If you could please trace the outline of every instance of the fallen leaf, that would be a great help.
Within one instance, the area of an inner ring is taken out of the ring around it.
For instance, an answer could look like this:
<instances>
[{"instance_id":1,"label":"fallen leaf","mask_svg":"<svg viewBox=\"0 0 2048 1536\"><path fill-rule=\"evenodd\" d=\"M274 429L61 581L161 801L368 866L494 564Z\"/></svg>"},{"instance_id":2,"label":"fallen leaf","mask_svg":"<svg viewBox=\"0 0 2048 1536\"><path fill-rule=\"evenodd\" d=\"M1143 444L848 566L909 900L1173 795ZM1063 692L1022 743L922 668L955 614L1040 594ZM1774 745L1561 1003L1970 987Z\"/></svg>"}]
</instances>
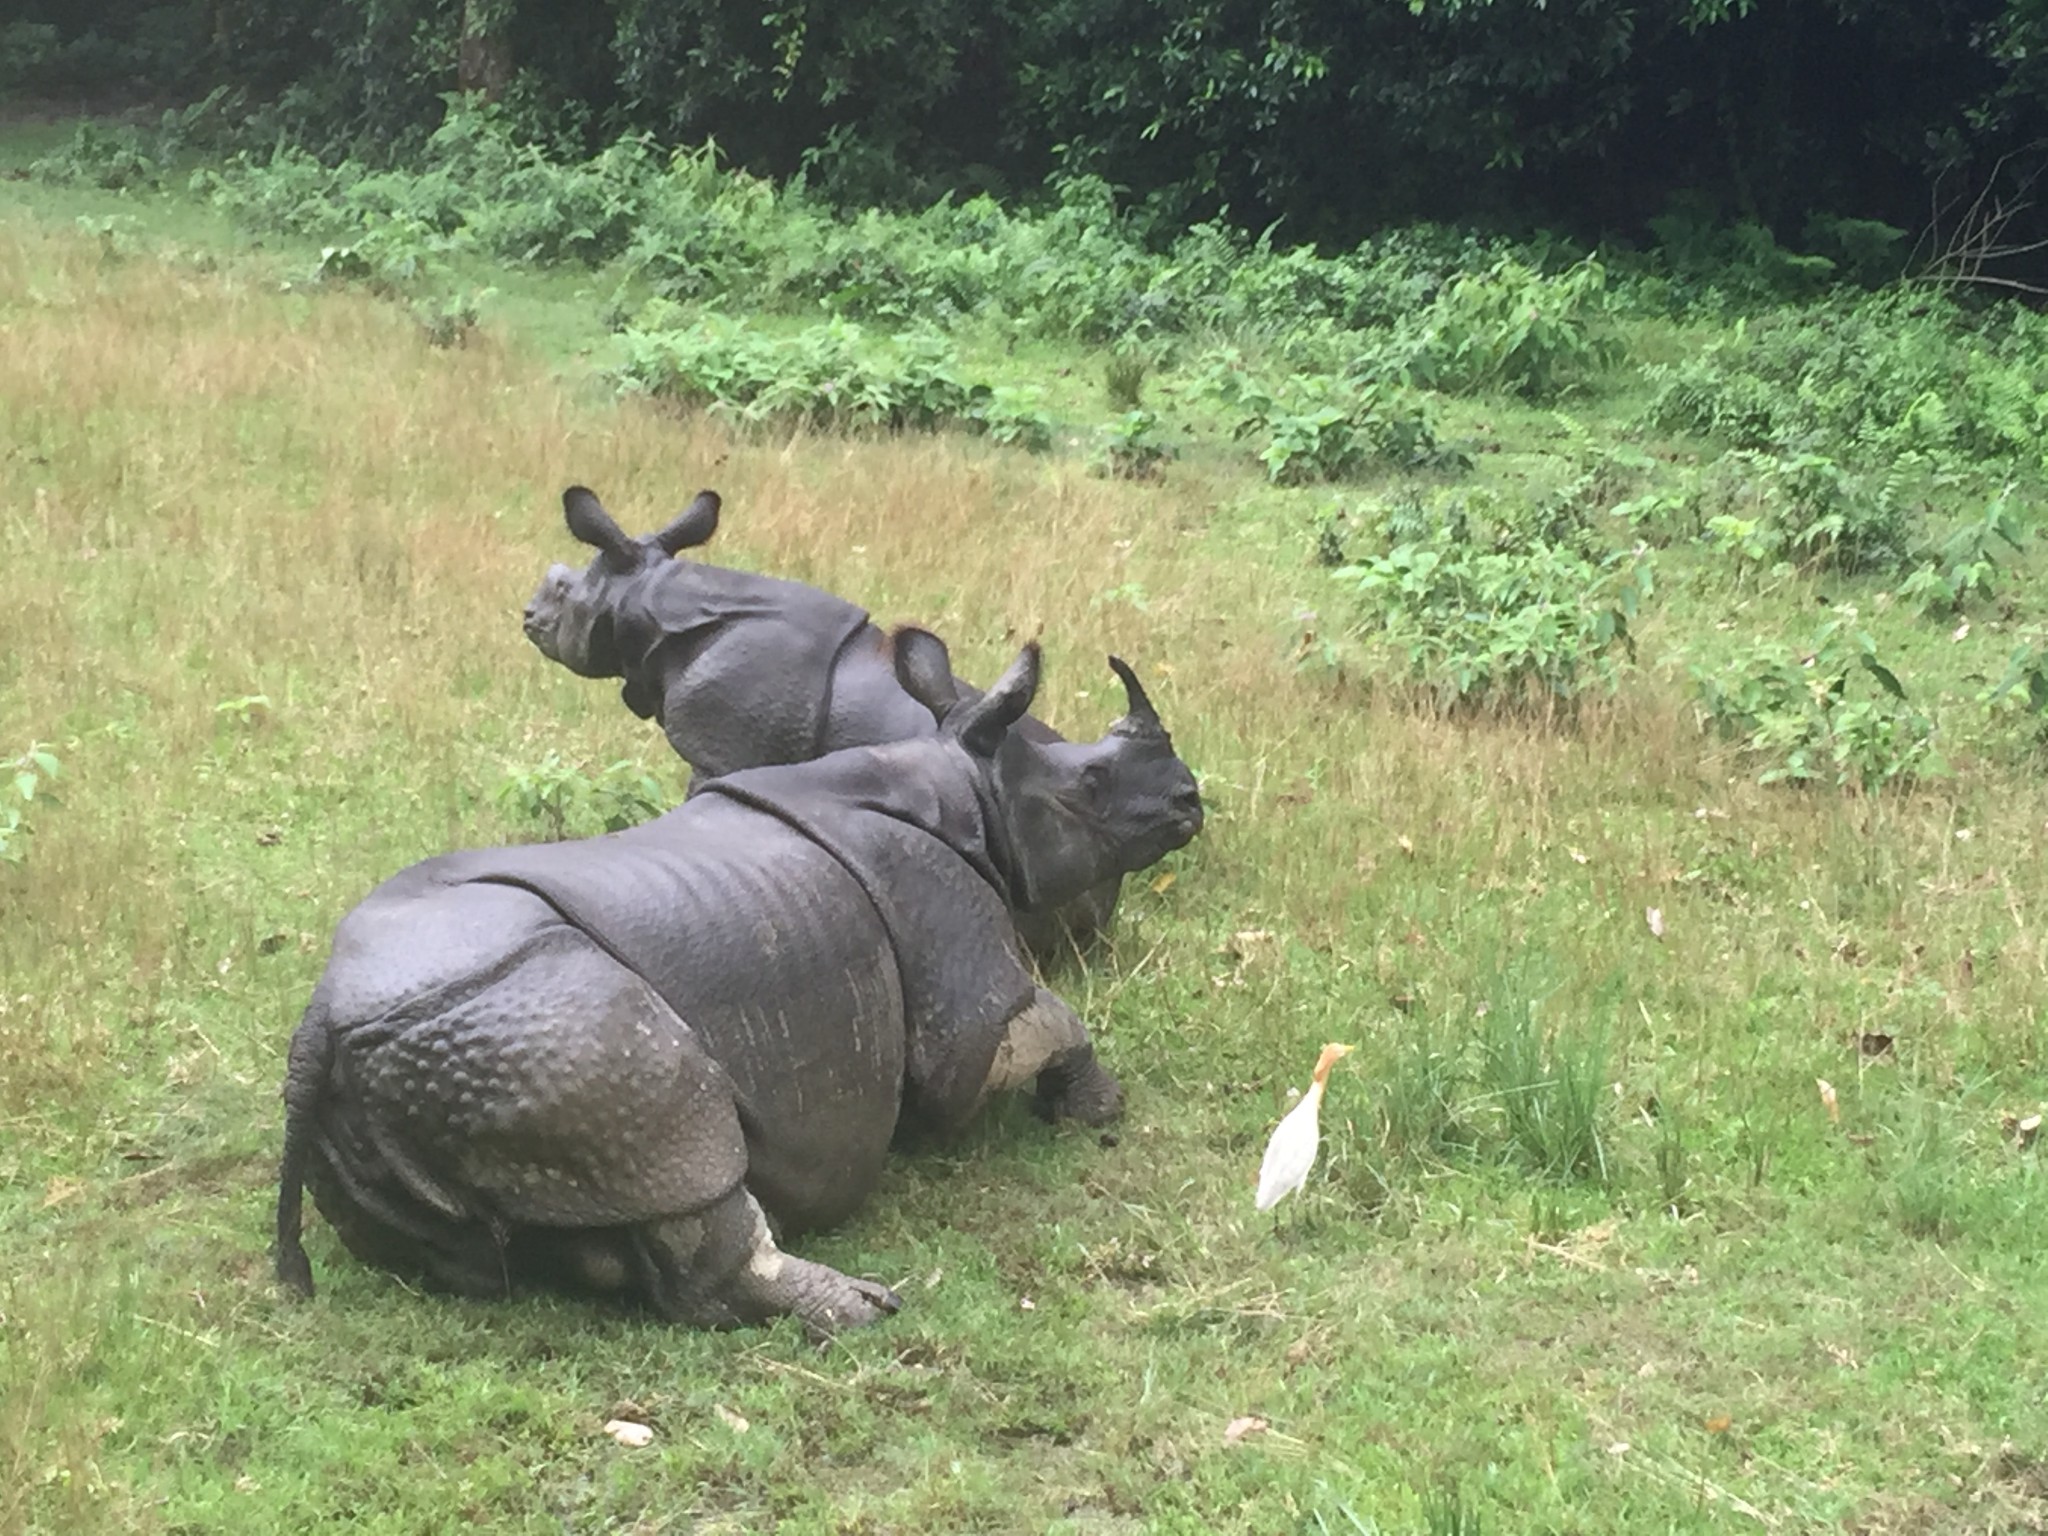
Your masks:
<instances>
[{"instance_id":1,"label":"fallen leaf","mask_svg":"<svg viewBox=\"0 0 2048 1536\"><path fill-rule=\"evenodd\" d=\"M1159 876L1149 885L1154 894L1164 894L1175 883L1176 875L1174 871L1166 871Z\"/></svg>"},{"instance_id":2,"label":"fallen leaf","mask_svg":"<svg viewBox=\"0 0 2048 1536\"><path fill-rule=\"evenodd\" d=\"M41 1207L47 1210L68 1201L83 1192L87 1186L83 1179L59 1176L50 1180Z\"/></svg>"},{"instance_id":3,"label":"fallen leaf","mask_svg":"<svg viewBox=\"0 0 2048 1536\"><path fill-rule=\"evenodd\" d=\"M1970 632L1970 623L1965 619L1952 634L1951 638L1953 642L1959 643L1967 637Z\"/></svg>"},{"instance_id":4,"label":"fallen leaf","mask_svg":"<svg viewBox=\"0 0 2048 1536\"><path fill-rule=\"evenodd\" d=\"M1727 1432L1732 1425L1732 1416L1725 1414L1718 1414L1707 1418L1703 1422L1704 1429L1710 1434L1719 1435Z\"/></svg>"},{"instance_id":5,"label":"fallen leaf","mask_svg":"<svg viewBox=\"0 0 2048 1536\"><path fill-rule=\"evenodd\" d=\"M651 1443L654 1438L654 1431L647 1425L628 1420L614 1419L604 1424L604 1432L620 1445L629 1448L641 1448Z\"/></svg>"},{"instance_id":6,"label":"fallen leaf","mask_svg":"<svg viewBox=\"0 0 2048 1536\"><path fill-rule=\"evenodd\" d=\"M1263 1433L1270 1429L1269 1422L1264 1418L1253 1414L1234 1418L1226 1427L1223 1438L1226 1445L1238 1444L1249 1435Z\"/></svg>"},{"instance_id":7,"label":"fallen leaf","mask_svg":"<svg viewBox=\"0 0 2048 1536\"><path fill-rule=\"evenodd\" d=\"M1652 935L1660 940L1664 937L1665 929L1663 915L1660 908L1650 907L1645 910L1646 923Z\"/></svg>"},{"instance_id":8,"label":"fallen leaf","mask_svg":"<svg viewBox=\"0 0 2048 1536\"><path fill-rule=\"evenodd\" d=\"M1839 1105L1835 1088L1827 1079L1816 1078L1815 1083L1823 1106L1831 1124L1838 1124L1840 1119Z\"/></svg>"},{"instance_id":9,"label":"fallen leaf","mask_svg":"<svg viewBox=\"0 0 2048 1536\"><path fill-rule=\"evenodd\" d=\"M714 1412L717 1417L737 1434L745 1434L751 1426L745 1417L721 1404L714 1403Z\"/></svg>"}]
</instances>

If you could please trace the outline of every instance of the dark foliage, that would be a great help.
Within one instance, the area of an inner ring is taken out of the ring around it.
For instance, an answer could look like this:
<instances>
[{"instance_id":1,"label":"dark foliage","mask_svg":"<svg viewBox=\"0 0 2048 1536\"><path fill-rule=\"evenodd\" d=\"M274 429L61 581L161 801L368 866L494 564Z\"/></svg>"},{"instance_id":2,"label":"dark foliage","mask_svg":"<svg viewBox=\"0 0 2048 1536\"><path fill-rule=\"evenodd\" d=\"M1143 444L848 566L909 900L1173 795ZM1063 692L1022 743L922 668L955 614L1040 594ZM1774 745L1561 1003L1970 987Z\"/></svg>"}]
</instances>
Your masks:
<instances>
[{"instance_id":1,"label":"dark foliage","mask_svg":"<svg viewBox=\"0 0 2048 1536\"><path fill-rule=\"evenodd\" d=\"M1161 231L1220 216L1249 229L1284 220L1285 239L1347 243L1391 223L1435 218L1638 238L1678 200L1692 226L1752 227L1816 251L1844 217L1921 231L1940 200L1961 198L1922 260L2033 234L2029 193L2048 91L2048 0L1364 0L860 0L763 8L718 0L188 0L28 0L19 22L0 30L0 77L61 92L94 85L185 97L230 84L271 107L252 124L324 152L403 154L423 142L451 89L481 90L537 140L585 152L628 131L676 144L714 139L734 163L769 175L799 173L835 201L919 204L943 193L1038 186L1052 169L1101 175ZM1970 198L1989 184L2014 216L1993 232L1969 222Z\"/></svg>"}]
</instances>

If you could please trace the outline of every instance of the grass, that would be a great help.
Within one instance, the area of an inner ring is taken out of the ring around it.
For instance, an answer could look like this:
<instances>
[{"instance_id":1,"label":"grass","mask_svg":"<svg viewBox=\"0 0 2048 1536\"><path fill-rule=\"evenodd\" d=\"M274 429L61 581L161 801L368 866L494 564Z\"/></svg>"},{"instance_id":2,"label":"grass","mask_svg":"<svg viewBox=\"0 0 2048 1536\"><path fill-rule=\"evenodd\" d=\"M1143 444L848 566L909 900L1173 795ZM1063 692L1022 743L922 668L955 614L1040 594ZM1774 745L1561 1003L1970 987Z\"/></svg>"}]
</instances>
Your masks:
<instances>
[{"instance_id":1,"label":"grass","mask_svg":"<svg viewBox=\"0 0 2048 1536\"><path fill-rule=\"evenodd\" d=\"M154 244L151 203L119 243L75 226L105 206L10 183L0 193L0 559L0 757L46 741L63 761L59 803L35 805L25 860L0 885L0 1530L1248 1531L2022 1531L2048 1522L2039 1161L2000 1130L2041 1105L2045 787L2036 768L1970 724L1972 651L1847 583L1735 583L1678 557L1631 682L1563 727L1414 711L1394 696L1294 667L1294 613L1330 602L1310 532L1328 491L1275 492L1245 459L1191 452L1149 485L951 438L751 437L598 396L567 357L576 285L538 281L466 348L433 349L400 305L277 284L294 253L237 251L189 222ZM964 673L984 677L1042 628L1053 722L1092 735L1117 707L1105 651L1134 659L1211 801L1208 832L1129 899L1116 955L1064 983L1130 1093L1113 1145L1004 1105L957 1143L898 1158L866 1211L804 1253L899 1287L904 1313L819 1355L789 1326L713 1337L545 1297L487 1306L416 1294L309 1233L322 1296L296 1306L267 1277L283 1049L340 914L383 875L448 846L538 835L500 785L548 761L682 779L654 729L530 650L515 619L541 569L569 553L555 498L577 480L643 527L709 483L727 499L719 558L815 581L948 634ZM1810 629L1817 596L1858 598L1962 742L1953 778L1872 798L1768 788L1693 722L1682 679L1695 647ZM1249 1206L1262 1141L1326 1038L1361 1046L1332 1076L1322 1163L1281 1232ZM1445 418L1498 439L1477 474L1503 495L1554 480L1571 434L1551 411L1468 400ZM1104 410L1105 359L1073 356L1070 388ZM600 1432L623 1404L657 1432L636 1452ZM1612 434L1621 406L1576 405L1581 433Z\"/></svg>"}]
</instances>

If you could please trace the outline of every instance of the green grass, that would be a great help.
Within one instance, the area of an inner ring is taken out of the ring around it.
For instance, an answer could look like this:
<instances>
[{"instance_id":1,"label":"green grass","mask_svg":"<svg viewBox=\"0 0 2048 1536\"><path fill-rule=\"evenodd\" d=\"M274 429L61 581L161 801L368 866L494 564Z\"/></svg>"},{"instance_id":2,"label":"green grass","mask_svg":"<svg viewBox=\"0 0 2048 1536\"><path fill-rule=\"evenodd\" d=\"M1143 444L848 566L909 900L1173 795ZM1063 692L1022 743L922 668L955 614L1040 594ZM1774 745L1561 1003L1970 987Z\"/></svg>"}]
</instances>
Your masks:
<instances>
[{"instance_id":1,"label":"green grass","mask_svg":"<svg viewBox=\"0 0 2048 1536\"><path fill-rule=\"evenodd\" d=\"M310 252L245 243L176 203L0 183L0 560L0 758L46 741L64 764L57 804L34 803L24 861L0 874L0 1530L1411 1531L2023 1531L2048 1520L2039 1154L2010 1145L2001 1120L2042 1107L2046 786L2016 737L1979 720L1973 692L2043 602L2024 582L1963 639L1881 600L1879 580L1738 579L1711 549L1669 550L1637 673L1566 723L1430 713L1363 679L1294 666L1302 610L1345 623L1312 533L1333 496L1357 506L1411 482L1282 491L1194 405L1172 420L1191 446L1154 485L1091 477L1081 447L1037 459L950 437L750 436L604 398L579 347L601 347L605 284L586 275L509 275L473 346L433 349L400 305L297 283ZM594 777L624 759L675 791L683 778L654 730L526 646L515 615L546 563L569 553L555 498L581 479L639 528L710 483L727 497L719 558L822 582L893 618L933 622L983 678L1042 625L1054 723L1093 735L1114 712L1106 650L1137 661L1212 807L1204 838L1131 893L1114 956L1063 982L1130 1096L1112 1143L1003 1104L958 1143L899 1156L867 1209L802 1252L899 1287L903 1314L816 1353L792 1326L707 1336L548 1297L485 1306L415 1293L309 1231L321 1296L295 1305L268 1280L283 1049L341 913L385 874L445 847L538 834L498 786L554 755ZM1824 600L1850 600L1943 728L1953 776L1875 797L1770 788L1691 718L1686 664L1814 626ZM1417 492L1529 498L1570 478L1564 455L1623 438L1632 382L1551 409L1483 399L1436 402L1449 435L1492 440L1467 479ZM1263 1139L1327 1039L1361 1047L1332 1074L1322 1163L1277 1230L1249 1199ZM1063 422L1108 420L1103 355L967 340L963 352L1001 382L1044 382ZM643 1451L602 1435L622 1404L657 1430ZM1171 369L1146 376L1145 401L1175 410ZM77 219L133 218L115 243Z\"/></svg>"}]
</instances>

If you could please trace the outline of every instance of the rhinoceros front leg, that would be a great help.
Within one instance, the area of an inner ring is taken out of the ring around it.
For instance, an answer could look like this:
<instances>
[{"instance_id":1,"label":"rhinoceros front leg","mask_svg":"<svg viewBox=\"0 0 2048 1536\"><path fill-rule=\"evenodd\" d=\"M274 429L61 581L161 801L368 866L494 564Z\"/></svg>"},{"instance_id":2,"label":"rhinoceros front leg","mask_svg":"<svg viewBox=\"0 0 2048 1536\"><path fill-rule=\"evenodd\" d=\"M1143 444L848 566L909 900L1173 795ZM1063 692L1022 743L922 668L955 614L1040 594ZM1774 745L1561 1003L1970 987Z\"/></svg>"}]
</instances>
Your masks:
<instances>
[{"instance_id":1,"label":"rhinoceros front leg","mask_svg":"<svg viewBox=\"0 0 2048 1536\"><path fill-rule=\"evenodd\" d=\"M758 1202L742 1187L704 1212L649 1224L642 1230L641 1256L649 1271L643 1279L659 1310L677 1320L700 1326L724 1327L765 1322L786 1314L799 1318L814 1336L823 1337L870 1324L900 1309L901 1301L891 1289L780 1251Z\"/></svg>"},{"instance_id":2,"label":"rhinoceros front leg","mask_svg":"<svg viewBox=\"0 0 2048 1536\"><path fill-rule=\"evenodd\" d=\"M984 1096L1017 1088L1036 1078L1035 1108L1045 1119L1072 1118L1093 1126L1109 1124L1122 1112L1122 1092L1115 1078L1098 1062L1084 1022L1061 998L1043 988L1036 988L1034 1000L1009 1021L984 1089Z\"/></svg>"}]
</instances>

